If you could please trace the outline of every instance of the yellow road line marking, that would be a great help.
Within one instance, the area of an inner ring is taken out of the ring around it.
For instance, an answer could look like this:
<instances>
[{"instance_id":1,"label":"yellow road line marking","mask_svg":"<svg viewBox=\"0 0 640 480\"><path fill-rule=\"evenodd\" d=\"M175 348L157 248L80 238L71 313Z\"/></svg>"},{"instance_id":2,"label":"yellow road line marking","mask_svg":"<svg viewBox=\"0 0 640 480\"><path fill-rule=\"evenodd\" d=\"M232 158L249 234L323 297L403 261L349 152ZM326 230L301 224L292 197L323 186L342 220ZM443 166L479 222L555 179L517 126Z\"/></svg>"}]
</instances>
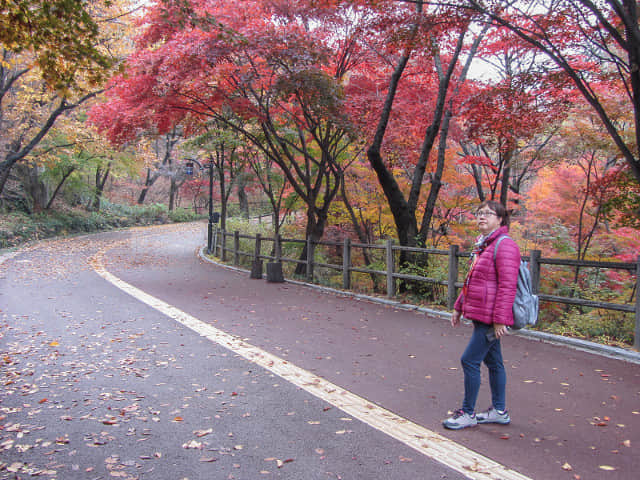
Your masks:
<instances>
[{"instance_id":1,"label":"yellow road line marking","mask_svg":"<svg viewBox=\"0 0 640 480\"><path fill-rule=\"evenodd\" d=\"M313 395L340 409L351 416L392 437L419 452L463 474L468 478L476 480L530 480L529 478L428 429L397 415L289 362L245 342L237 336L231 335L202 321L159 299L125 282L107 271L102 260L103 252L99 252L90 261L95 271L106 280L123 291L210 340L226 348L271 372Z\"/></svg>"}]
</instances>

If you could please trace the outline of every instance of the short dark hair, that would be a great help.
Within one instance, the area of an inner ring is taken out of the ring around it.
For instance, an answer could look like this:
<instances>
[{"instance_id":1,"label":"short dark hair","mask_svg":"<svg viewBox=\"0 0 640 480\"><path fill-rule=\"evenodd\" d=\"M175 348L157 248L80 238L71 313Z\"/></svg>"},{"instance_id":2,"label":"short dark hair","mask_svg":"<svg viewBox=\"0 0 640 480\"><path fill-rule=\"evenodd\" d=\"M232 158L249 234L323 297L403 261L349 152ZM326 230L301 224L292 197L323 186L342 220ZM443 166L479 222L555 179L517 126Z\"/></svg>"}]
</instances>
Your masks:
<instances>
[{"instance_id":1,"label":"short dark hair","mask_svg":"<svg viewBox=\"0 0 640 480\"><path fill-rule=\"evenodd\" d=\"M486 200L480 204L476 211L480 210L484 207L487 207L493 211L501 220L501 226L508 226L510 222L510 217L509 213L506 208L502 203L492 200Z\"/></svg>"}]
</instances>

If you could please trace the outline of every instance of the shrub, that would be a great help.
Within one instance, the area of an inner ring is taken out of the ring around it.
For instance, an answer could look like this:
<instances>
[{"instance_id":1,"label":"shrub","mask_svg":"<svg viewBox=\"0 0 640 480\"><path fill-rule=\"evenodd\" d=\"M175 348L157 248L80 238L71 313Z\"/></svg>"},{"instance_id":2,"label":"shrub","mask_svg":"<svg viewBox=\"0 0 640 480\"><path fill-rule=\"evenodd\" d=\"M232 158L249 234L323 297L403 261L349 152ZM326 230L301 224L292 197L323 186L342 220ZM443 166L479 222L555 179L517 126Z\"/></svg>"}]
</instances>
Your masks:
<instances>
[{"instance_id":1,"label":"shrub","mask_svg":"<svg viewBox=\"0 0 640 480\"><path fill-rule=\"evenodd\" d=\"M628 346L633 345L634 337L634 322L633 314L600 309L582 308L574 307L558 316L556 320L545 325L544 330L556 334L581 338L607 344L622 346Z\"/></svg>"},{"instance_id":2,"label":"shrub","mask_svg":"<svg viewBox=\"0 0 640 480\"><path fill-rule=\"evenodd\" d=\"M17 211L0 214L0 248L7 248L14 247L29 241L80 233L91 233L125 227L175 222L191 221L197 218L193 213L183 209L176 210L170 214L165 206L160 204L137 206L113 204L105 200L101 212L89 212L79 209L52 210L32 215Z\"/></svg>"},{"instance_id":3,"label":"shrub","mask_svg":"<svg viewBox=\"0 0 640 480\"><path fill-rule=\"evenodd\" d=\"M168 216L171 221L176 223L181 222L188 222L196 220L203 217L201 215L197 215L191 210L184 209L182 208L178 208L171 212L168 212Z\"/></svg>"}]
</instances>

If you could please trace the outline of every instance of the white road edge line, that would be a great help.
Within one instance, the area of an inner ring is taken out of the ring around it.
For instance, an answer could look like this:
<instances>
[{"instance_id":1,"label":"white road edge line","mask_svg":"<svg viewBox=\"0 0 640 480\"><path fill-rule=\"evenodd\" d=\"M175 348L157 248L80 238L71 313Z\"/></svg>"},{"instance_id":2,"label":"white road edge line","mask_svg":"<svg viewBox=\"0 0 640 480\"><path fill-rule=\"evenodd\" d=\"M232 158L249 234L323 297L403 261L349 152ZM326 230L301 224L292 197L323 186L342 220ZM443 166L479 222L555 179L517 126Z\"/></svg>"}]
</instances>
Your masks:
<instances>
[{"instance_id":1,"label":"white road edge line","mask_svg":"<svg viewBox=\"0 0 640 480\"><path fill-rule=\"evenodd\" d=\"M532 480L527 477L417 424L397 415L287 361L247 343L188 314L173 306L166 303L123 281L106 270L103 261L104 250L94 255L90 260L93 269L103 278L126 293L194 331L207 339L224 347L277 375L289 382L389 436L394 438L424 455L459 472L468 478L476 480Z\"/></svg>"}]
</instances>

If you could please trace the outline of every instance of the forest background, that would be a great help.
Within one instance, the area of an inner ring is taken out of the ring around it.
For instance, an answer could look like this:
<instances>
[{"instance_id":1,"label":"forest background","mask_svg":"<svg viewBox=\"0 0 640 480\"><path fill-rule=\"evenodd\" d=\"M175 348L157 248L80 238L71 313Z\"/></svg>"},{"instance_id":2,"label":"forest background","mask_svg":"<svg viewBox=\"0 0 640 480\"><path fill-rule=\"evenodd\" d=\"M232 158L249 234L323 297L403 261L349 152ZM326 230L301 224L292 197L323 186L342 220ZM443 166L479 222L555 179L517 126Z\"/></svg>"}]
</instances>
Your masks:
<instances>
[{"instance_id":1,"label":"forest background","mask_svg":"<svg viewBox=\"0 0 640 480\"><path fill-rule=\"evenodd\" d=\"M453 243L469 251L476 235L473 209L484 199L501 200L512 213L511 234L525 254L536 248L546 257L636 262L640 253L640 68L640 34L637 1L545 0L520 1L322 0L245 0L241 6L228 0L88 1L0 0L0 197L2 217L0 239L5 247L36 236L149 222L193 219L205 214L209 203L209 177L213 178L213 202L225 229L229 218L271 214L273 232L301 238L340 240L346 236L370 245L392 238L401 245L446 248ZM544 304L541 329L623 345L633 344L633 314ZM633 276L615 271L598 272L552 269L545 273L546 291L631 304L637 294ZM428 270L428 263L406 254L399 260L403 268ZM438 302L432 292L420 290L416 296ZM257 228L246 221L242 229Z\"/></svg>"}]
</instances>

